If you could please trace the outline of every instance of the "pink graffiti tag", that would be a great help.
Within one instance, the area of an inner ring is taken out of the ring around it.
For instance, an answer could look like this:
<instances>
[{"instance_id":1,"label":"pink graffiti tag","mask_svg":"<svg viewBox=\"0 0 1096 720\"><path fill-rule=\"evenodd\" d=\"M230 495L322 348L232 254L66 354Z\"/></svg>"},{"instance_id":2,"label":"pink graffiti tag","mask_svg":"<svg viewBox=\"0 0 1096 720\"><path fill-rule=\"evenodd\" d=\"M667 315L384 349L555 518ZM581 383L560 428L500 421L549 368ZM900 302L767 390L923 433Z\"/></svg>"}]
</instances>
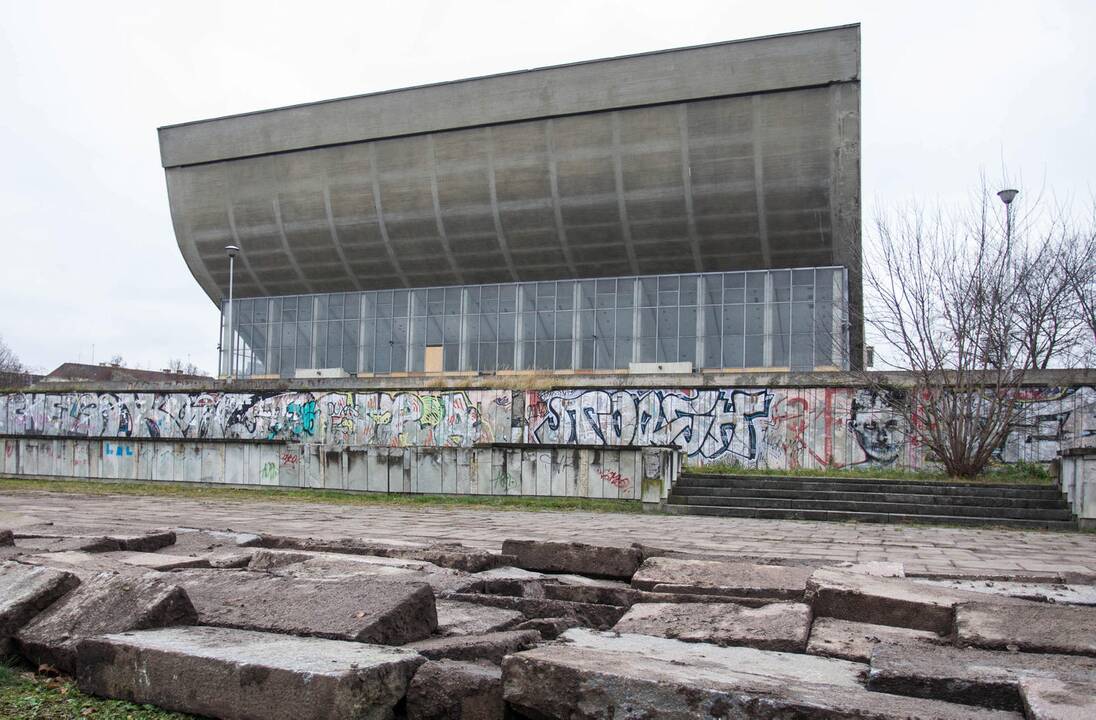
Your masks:
<instances>
[{"instance_id":1,"label":"pink graffiti tag","mask_svg":"<svg viewBox=\"0 0 1096 720\"><path fill-rule=\"evenodd\" d=\"M280 457L281 466L296 466L300 460L299 456L293 453L282 453Z\"/></svg>"},{"instance_id":2,"label":"pink graffiti tag","mask_svg":"<svg viewBox=\"0 0 1096 720\"><path fill-rule=\"evenodd\" d=\"M602 480L615 486L620 491L626 491L630 489L631 485L631 480L623 476L618 472L611 470L603 470L599 473Z\"/></svg>"}]
</instances>

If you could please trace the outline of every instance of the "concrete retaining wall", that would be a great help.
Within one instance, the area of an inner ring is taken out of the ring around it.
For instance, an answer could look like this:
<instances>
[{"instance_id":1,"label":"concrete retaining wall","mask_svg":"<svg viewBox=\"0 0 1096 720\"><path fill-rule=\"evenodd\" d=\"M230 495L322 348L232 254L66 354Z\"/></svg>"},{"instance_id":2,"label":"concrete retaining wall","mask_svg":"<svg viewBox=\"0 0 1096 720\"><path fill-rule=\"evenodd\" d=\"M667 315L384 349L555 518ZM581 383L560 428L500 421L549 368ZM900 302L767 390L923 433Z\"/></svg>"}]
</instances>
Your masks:
<instances>
[{"instance_id":1,"label":"concrete retaining wall","mask_svg":"<svg viewBox=\"0 0 1096 720\"><path fill-rule=\"evenodd\" d=\"M664 448L609 449L582 447L531 448L519 446L379 448L272 442L224 441L171 441L156 439L4 438L0 470L4 475L130 481L189 482L382 492L567 497L639 500L656 504L666 497L680 469L680 452Z\"/></svg>"},{"instance_id":2,"label":"concrete retaining wall","mask_svg":"<svg viewBox=\"0 0 1096 720\"><path fill-rule=\"evenodd\" d=\"M529 446L595 446L607 448L678 447L689 464L723 463L762 468L883 467L920 468L927 456L886 396L861 387L731 387L581 388L542 390L467 389L215 391L0 393L0 437L113 439L248 440L319 445L339 453L344 448L472 448L501 443L518 443ZM1088 385L1025 387L1022 414L997 456L1003 462L1050 462L1064 449L1096 445L1096 389Z\"/></svg>"},{"instance_id":3,"label":"concrete retaining wall","mask_svg":"<svg viewBox=\"0 0 1096 720\"><path fill-rule=\"evenodd\" d=\"M1060 481L1062 489L1065 494L1082 529L1096 529L1096 449L1066 451L1060 459Z\"/></svg>"}]
</instances>

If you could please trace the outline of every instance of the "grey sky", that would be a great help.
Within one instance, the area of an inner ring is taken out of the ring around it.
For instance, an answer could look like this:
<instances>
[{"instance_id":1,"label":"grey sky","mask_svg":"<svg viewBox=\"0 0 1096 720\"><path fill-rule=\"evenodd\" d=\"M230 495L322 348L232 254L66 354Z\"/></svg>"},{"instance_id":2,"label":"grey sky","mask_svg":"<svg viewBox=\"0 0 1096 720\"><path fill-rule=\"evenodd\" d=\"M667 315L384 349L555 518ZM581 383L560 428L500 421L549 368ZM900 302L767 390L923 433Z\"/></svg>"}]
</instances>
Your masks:
<instances>
[{"instance_id":1,"label":"grey sky","mask_svg":"<svg viewBox=\"0 0 1096 720\"><path fill-rule=\"evenodd\" d=\"M864 217L870 218L873 205L924 199L956 200L967 193L983 171L996 178L1004 162L1023 188L1048 184L1061 193L1090 196L1096 149L1096 2L930 2L752 1L676 2L375 2L39 2L0 0L0 151L0 333L27 364L48 369L64 361L106 359L114 352L143 367L161 368L174 356L216 371L217 312L183 264L172 230L155 129L161 125L264 108L511 70L853 22L862 22L863 164Z\"/></svg>"}]
</instances>

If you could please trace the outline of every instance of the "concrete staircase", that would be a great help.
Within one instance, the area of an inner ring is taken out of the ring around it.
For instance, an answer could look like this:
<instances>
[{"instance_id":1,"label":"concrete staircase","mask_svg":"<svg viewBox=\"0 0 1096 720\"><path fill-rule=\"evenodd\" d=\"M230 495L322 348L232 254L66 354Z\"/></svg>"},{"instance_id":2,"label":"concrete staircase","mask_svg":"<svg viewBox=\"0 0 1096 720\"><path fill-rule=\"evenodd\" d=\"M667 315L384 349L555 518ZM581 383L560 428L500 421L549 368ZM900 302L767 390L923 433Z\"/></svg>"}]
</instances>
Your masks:
<instances>
[{"instance_id":1,"label":"concrete staircase","mask_svg":"<svg viewBox=\"0 0 1096 720\"><path fill-rule=\"evenodd\" d=\"M1061 491L1055 486L996 485L961 483L915 483L878 479L707 474L686 472L682 474L670 494L665 510L673 513L730 517L846 521L851 520L886 523L928 523L997 526L1039 529L1075 530L1077 523Z\"/></svg>"}]
</instances>

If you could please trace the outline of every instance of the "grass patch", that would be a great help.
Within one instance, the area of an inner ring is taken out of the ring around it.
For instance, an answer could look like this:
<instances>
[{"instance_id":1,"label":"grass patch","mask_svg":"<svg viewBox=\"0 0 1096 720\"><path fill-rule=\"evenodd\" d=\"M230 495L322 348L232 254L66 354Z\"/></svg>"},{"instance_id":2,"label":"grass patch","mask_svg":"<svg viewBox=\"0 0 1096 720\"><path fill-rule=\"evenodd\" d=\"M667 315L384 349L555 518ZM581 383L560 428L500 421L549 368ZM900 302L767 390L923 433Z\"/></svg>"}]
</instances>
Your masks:
<instances>
[{"instance_id":1,"label":"grass patch","mask_svg":"<svg viewBox=\"0 0 1096 720\"><path fill-rule=\"evenodd\" d=\"M1056 479L1044 465L1036 463L1013 463L993 466L986 472L974 478L952 478L941 470L910 470L880 467L864 468L812 468L786 469L752 468L729 464L716 463L700 466L688 466L685 471L714 474L773 476L876 479L880 480L915 483L953 483L957 482L986 484L1053 485Z\"/></svg>"},{"instance_id":2,"label":"grass patch","mask_svg":"<svg viewBox=\"0 0 1096 720\"><path fill-rule=\"evenodd\" d=\"M642 513L642 502L629 500L605 500L577 498L470 495L435 495L356 492L331 490L264 487L230 487L202 484L112 482L0 478L0 492L42 491L94 495L132 495L243 502L267 501L329 504L342 506L465 507L505 510L546 511L582 511L624 513Z\"/></svg>"},{"instance_id":3,"label":"grass patch","mask_svg":"<svg viewBox=\"0 0 1096 720\"><path fill-rule=\"evenodd\" d=\"M153 706L141 705L120 701L103 699L81 693L70 679L62 677L48 677L0 663L0 717L7 720L192 720L193 716L162 710Z\"/></svg>"}]
</instances>

